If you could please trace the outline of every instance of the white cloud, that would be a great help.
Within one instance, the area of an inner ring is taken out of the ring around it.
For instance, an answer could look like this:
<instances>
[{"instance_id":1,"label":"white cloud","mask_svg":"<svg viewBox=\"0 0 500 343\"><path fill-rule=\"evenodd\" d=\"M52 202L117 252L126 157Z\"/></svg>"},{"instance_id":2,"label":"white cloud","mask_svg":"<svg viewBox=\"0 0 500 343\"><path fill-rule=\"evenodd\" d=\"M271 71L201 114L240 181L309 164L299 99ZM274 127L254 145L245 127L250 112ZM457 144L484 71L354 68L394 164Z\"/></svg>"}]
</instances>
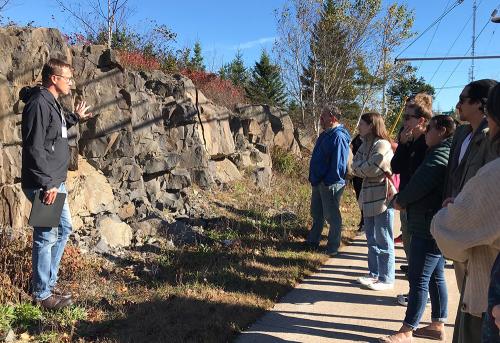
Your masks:
<instances>
[{"instance_id":1,"label":"white cloud","mask_svg":"<svg viewBox=\"0 0 500 343\"><path fill-rule=\"evenodd\" d=\"M237 49L244 50L253 48L267 43L274 42L276 39L276 37L264 37L259 39L239 44L232 47L232 49L237 50Z\"/></svg>"}]
</instances>

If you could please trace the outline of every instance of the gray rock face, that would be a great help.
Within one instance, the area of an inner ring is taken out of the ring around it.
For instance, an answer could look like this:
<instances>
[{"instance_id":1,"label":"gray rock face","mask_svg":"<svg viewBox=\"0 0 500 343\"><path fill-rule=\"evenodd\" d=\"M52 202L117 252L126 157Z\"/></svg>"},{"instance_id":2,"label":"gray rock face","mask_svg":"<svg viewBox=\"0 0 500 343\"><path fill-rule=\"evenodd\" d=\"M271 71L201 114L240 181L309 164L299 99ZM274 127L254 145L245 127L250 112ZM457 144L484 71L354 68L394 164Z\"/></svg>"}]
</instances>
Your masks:
<instances>
[{"instance_id":1,"label":"gray rock face","mask_svg":"<svg viewBox=\"0 0 500 343\"><path fill-rule=\"evenodd\" d=\"M300 150L294 136L294 126L288 114L276 108L265 105L241 105L236 108L236 113L239 119L232 122L234 130L240 127L244 134L251 143L258 143L263 144L271 148L277 147L286 151L288 151L300 157Z\"/></svg>"},{"instance_id":2,"label":"gray rock face","mask_svg":"<svg viewBox=\"0 0 500 343\"><path fill-rule=\"evenodd\" d=\"M184 214L190 211L186 189L196 184L203 188L234 181L242 177L240 170L250 171L256 183L268 185L272 174L269 150L278 147L297 153L298 146L293 136L293 126L289 117L285 113L266 106L240 106L235 113L214 104L196 89L192 81L181 75L167 75L160 71L148 72L129 71L122 65L116 52L106 50L106 46L68 46L60 33L53 28L0 28L0 226L19 228L26 226L30 207L20 188L21 154L21 115L24 103L19 100L19 92L22 87L40 82L42 65L51 57L63 59L72 65L76 82L71 94L60 99L65 109L72 110L81 99L90 104L94 117L73 127L69 132L72 155L71 171L68 176L69 200L72 209L75 233L86 245L100 243L100 250L129 245L143 240L151 231L144 228L131 228L128 223L142 222L157 210Z\"/></svg>"}]
</instances>

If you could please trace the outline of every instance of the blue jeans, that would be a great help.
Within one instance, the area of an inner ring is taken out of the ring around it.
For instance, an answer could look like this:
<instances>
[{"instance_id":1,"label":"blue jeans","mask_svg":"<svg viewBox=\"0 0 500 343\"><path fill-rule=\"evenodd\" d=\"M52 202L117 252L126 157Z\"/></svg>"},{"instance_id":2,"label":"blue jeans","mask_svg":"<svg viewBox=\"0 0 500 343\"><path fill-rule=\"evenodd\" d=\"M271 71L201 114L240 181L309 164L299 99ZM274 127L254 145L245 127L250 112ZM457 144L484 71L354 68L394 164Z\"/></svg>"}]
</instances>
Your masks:
<instances>
[{"instance_id":1,"label":"blue jeans","mask_svg":"<svg viewBox=\"0 0 500 343\"><path fill-rule=\"evenodd\" d=\"M57 282L57 276L61 260L68 238L72 231L72 224L70 211L67 198L66 198L62 212L59 226L51 228L41 227L34 227L33 234L32 263L32 271L33 273L32 286L33 297L37 300L41 301L51 296L51 293ZM24 193L31 202L33 201L36 189L23 189ZM64 182L59 187L59 193L67 193Z\"/></svg>"},{"instance_id":2,"label":"blue jeans","mask_svg":"<svg viewBox=\"0 0 500 343\"><path fill-rule=\"evenodd\" d=\"M393 228L394 210L390 208L376 216L364 217L364 228L366 236L368 248L368 267L370 275L377 278L380 282L387 283L393 283L395 278L395 259L393 233Z\"/></svg>"},{"instance_id":3,"label":"blue jeans","mask_svg":"<svg viewBox=\"0 0 500 343\"><path fill-rule=\"evenodd\" d=\"M417 328L425 309L428 295L430 294L431 304L431 317L433 322L445 322L447 317L447 308L448 296L444 272L445 261L434 239L426 239L412 235L410 245L410 255L408 275L410 287L408 298L409 300L404 321L405 324L413 328Z\"/></svg>"},{"instance_id":4,"label":"blue jeans","mask_svg":"<svg viewBox=\"0 0 500 343\"><path fill-rule=\"evenodd\" d=\"M324 225L325 218L329 225L329 230L327 248L327 253L333 253L337 252L340 246L341 238L342 219L340 209L340 202L345 186L344 184L339 184L339 183L328 186L322 183L312 187L311 206L311 214L313 221L312 227L308 235L307 242L311 244L319 244Z\"/></svg>"}]
</instances>

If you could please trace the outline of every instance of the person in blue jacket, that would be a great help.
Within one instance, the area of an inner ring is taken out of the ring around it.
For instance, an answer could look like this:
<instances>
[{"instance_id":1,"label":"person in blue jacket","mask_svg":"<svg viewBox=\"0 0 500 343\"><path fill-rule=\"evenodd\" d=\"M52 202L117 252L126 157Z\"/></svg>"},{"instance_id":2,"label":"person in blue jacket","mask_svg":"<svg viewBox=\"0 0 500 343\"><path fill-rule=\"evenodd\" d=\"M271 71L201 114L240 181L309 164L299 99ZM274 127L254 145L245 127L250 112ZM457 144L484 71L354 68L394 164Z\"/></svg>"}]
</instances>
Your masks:
<instances>
[{"instance_id":1,"label":"person in blue jacket","mask_svg":"<svg viewBox=\"0 0 500 343\"><path fill-rule=\"evenodd\" d=\"M317 140L311 157L309 173L309 180L312 186L311 207L311 214L313 223L306 242L309 247L318 249L325 218L329 225L328 242L326 252L332 256L337 255L341 239L342 219L339 204L346 184L345 180L349 155L350 136L346 128L340 123L341 113L339 109L333 106L323 109L320 119L320 123L323 130Z\"/></svg>"}]
</instances>

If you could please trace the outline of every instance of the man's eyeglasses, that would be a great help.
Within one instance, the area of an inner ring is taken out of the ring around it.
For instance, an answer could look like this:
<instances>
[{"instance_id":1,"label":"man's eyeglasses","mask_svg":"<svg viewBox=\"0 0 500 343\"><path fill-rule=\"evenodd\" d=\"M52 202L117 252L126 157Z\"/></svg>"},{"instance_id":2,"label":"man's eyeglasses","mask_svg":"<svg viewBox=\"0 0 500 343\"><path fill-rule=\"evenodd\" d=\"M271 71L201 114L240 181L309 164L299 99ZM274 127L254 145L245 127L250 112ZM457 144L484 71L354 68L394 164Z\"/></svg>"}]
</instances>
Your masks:
<instances>
[{"instance_id":1,"label":"man's eyeglasses","mask_svg":"<svg viewBox=\"0 0 500 343\"><path fill-rule=\"evenodd\" d=\"M62 75L56 74L52 74L55 76L57 76L63 78L69 85L69 83L73 83L74 81L73 77L67 77Z\"/></svg>"}]
</instances>

